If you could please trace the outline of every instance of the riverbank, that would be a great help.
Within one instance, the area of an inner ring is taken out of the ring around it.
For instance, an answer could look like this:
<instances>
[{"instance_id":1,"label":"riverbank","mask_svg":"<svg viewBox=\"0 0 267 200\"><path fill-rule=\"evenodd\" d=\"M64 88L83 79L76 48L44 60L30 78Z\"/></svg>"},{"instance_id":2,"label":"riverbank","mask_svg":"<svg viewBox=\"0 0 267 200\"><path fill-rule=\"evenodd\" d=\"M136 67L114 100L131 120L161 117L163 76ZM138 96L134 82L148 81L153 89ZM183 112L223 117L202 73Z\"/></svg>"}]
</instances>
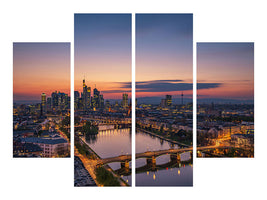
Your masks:
<instances>
[{"instance_id":1,"label":"riverbank","mask_svg":"<svg viewBox=\"0 0 267 200\"><path fill-rule=\"evenodd\" d=\"M153 132L145 130L140 128L136 128L136 130L138 130L142 132L146 133L159 138L163 140L167 141L171 143L176 144L183 147L190 147L192 146L176 141L169 138L167 138L163 136Z\"/></svg>"},{"instance_id":2,"label":"riverbank","mask_svg":"<svg viewBox=\"0 0 267 200\"><path fill-rule=\"evenodd\" d=\"M95 169L99 167L98 165L97 167L98 160L102 159L101 158L93 149L91 149L87 143L84 138L80 138L79 136L79 141L84 145L86 146L86 150L90 152L92 159L87 158L86 164L87 163L91 163L91 167L89 167L89 173L96 182L98 186L105 186L103 183L107 183L108 184L107 186L111 186L113 185L109 185L110 182L101 181L99 180L103 180L97 176L101 175L99 174L104 174L108 176L106 177L111 177L107 174L111 173L114 179L116 179L119 183L120 186L129 186L123 179L112 170L112 168L107 165L103 166L100 167L107 171L105 172L101 171L101 173L97 173L95 172L100 172L100 170L98 171ZM114 183L116 182L114 181L113 181ZM97 181L98 179L99 181ZM115 184L114 186L116 186Z\"/></svg>"},{"instance_id":3,"label":"riverbank","mask_svg":"<svg viewBox=\"0 0 267 200\"><path fill-rule=\"evenodd\" d=\"M75 156L79 157L83 164L85 168L88 172L95 182L97 186L101 186L101 185L96 179L96 175L94 170L97 163L97 161L92 159L89 159L85 156L80 153L79 153L78 149L74 146L74 156Z\"/></svg>"}]
</instances>

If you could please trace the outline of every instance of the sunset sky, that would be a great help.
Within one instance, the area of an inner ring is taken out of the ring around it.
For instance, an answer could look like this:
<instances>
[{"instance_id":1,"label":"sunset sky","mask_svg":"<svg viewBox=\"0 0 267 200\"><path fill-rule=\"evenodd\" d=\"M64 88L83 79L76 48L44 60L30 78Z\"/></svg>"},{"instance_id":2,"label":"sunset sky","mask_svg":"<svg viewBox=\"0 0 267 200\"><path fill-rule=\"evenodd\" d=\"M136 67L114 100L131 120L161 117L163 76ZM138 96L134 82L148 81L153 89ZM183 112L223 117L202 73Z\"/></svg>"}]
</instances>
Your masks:
<instances>
[{"instance_id":1,"label":"sunset sky","mask_svg":"<svg viewBox=\"0 0 267 200\"><path fill-rule=\"evenodd\" d=\"M130 98L131 86L131 14L75 14L74 19L74 56L75 86L74 90L82 92L82 81L85 76L86 85L92 89L95 87L104 95L104 99L122 99L122 92L127 92Z\"/></svg>"},{"instance_id":2,"label":"sunset sky","mask_svg":"<svg viewBox=\"0 0 267 200\"><path fill-rule=\"evenodd\" d=\"M198 98L217 98L224 99L247 100L254 100L254 44L252 43L197 43L197 68L198 92L197 91ZM204 88L200 86L205 83L210 84L210 88Z\"/></svg>"},{"instance_id":3,"label":"sunset sky","mask_svg":"<svg viewBox=\"0 0 267 200\"><path fill-rule=\"evenodd\" d=\"M137 14L136 19L136 97L156 97L163 96L167 94L174 95L173 98L177 98L183 91L185 98L192 98L193 61L193 14Z\"/></svg>"},{"instance_id":4,"label":"sunset sky","mask_svg":"<svg viewBox=\"0 0 267 200\"><path fill-rule=\"evenodd\" d=\"M35 102L41 100L41 94L44 93L49 97L53 91L57 90L58 91L70 94L70 43L13 43L13 94L14 102Z\"/></svg>"}]
</instances>

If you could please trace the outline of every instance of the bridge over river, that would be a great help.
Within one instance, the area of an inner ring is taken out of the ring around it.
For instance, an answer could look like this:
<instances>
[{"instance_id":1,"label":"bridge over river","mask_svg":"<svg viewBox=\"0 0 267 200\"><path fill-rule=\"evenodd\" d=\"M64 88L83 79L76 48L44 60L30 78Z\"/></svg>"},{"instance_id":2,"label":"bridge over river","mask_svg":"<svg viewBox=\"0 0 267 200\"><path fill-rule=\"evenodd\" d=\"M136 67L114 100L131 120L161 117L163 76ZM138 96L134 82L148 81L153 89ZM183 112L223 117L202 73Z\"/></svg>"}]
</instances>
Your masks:
<instances>
[{"instance_id":1,"label":"bridge over river","mask_svg":"<svg viewBox=\"0 0 267 200\"><path fill-rule=\"evenodd\" d=\"M99 130L99 131L108 130L118 129L119 127L119 129L126 128L131 128L131 123L125 122L119 122L121 121L115 122L106 122L103 120L95 120L94 122L97 126ZM75 125L74 127L76 131L79 130L81 130L84 125L85 124L78 124L80 125ZM70 129L70 126L66 127L66 128Z\"/></svg>"},{"instance_id":2,"label":"bridge over river","mask_svg":"<svg viewBox=\"0 0 267 200\"><path fill-rule=\"evenodd\" d=\"M165 150L151 151L144 152L142 153L137 153L135 156L136 159L142 158L153 159L159 156L164 155L170 154L171 155L176 155L178 160L180 160L180 154L186 152L190 152L192 158L193 147L189 147L187 148L169 149ZM109 163L118 162L132 161L131 160L132 155L121 155L119 156L101 159L98 160L98 164L100 165L104 165ZM209 146L197 147L197 150L200 151L213 149L224 148L233 148L230 146L221 146L216 145L212 146Z\"/></svg>"},{"instance_id":3,"label":"bridge over river","mask_svg":"<svg viewBox=\"0 0 267 200\"><path fill-rule=\"evenodd\" d=\"M145 172L154 171L167 170L165 169L171 168L178 167L178 168L187 166L188 165L192 166L193 161L192 158L186 161L170 160L169 162L161 164L151 163L147 163L144 165L140 167L135 168L135 170L136 174ZM116 170L115 171L116 174L120 175L127 176L131 175L131 168L129 168L122 166L122 167Z\"/></svg>"}]
</instances>

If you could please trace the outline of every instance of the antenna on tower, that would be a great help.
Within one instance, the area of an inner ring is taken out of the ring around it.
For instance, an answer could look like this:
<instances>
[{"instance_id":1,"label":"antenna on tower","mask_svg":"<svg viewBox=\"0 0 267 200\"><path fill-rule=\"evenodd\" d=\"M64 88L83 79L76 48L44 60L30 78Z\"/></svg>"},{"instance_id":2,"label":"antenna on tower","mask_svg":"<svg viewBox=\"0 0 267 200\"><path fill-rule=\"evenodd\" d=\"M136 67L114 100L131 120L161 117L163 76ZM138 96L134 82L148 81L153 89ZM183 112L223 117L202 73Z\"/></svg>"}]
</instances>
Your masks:
<instances>
[{"instance_id":1,"label":"antenna on tower","mask_svg":"<svg viewBox=\"0 0 267 200\"><path fill-rule=\"evenodd\" d=\"M183 106L183 96L184 96L182 91L181 98L182 104Z\"/></svg>"}]
</instances>

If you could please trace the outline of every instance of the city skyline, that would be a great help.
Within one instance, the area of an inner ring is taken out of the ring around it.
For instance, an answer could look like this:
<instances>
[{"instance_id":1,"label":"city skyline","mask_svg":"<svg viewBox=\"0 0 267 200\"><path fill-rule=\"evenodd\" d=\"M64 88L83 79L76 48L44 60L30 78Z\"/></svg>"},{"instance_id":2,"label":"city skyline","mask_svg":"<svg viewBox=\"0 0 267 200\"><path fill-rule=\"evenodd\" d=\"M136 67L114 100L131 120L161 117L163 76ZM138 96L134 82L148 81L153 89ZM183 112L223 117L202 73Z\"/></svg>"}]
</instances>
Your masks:
<instances>
[{"instance_id":1,"label":"city skyline","mask_svg":"<svg viewBox=\"0 0 267 200\"><path fill-rule=\"evenodd\" d=\"M34 158L41 158L70 157L70 131L68 127L70 124L70 43L33 43L13 43L13 157Z\"/></svg>"},{"instance_id":2,"label":"city skyline","mask_svg":"<svg viewBox=\"0 0 267 200\"><path fill-rule=\"evenodd\" d=\"M254 100L254 47L253 43L197 43L197 79L198 89L197 93L198 99L207 98L214 98L220 100L226 99L241 100ZM201 84L207 84L210 86L209 88L201 87Z\"/></svg>"},{"instance_id":3,"label":"city skyline","mask_svg":"<svg viewBox=\"0 0 267 200\"><path fill-rule=\"evenodd\" d=\"M82 79L86 79L87 85L93 89L96 85L99 90L105 95L106 99L120 99L123 92L128 92L130 97L131 93L130 88L124 88L124 82L131 82L131 14L75 14L74 19L75 23L74 28L74 49L75 65L74 90L81 92Z\"/></svg>"},{"instance_id":4,"label":"city skyline","mask_svg":"<svg viewBox=\"0 0 267 200\"><path fill-rule=\"evenodd\" d=\"M197 129L197 145L198 157L254 157L254 43L197 43ZM202 147L214 146L215 148L209 150L201 151ZM202 87L202 84L209 84L209 88Z\"/></svg>"},{"instance_id":5,"label":"city skyline","mask_svg":"<svg viewBox=\"0 0 267 200\"><path fill-rule=\"evenodd\" d=\"M109 99L121 99L121 97L123 93L127 93L130 97L131 95L131 82L95 82L88 80L85 78L84 78L80 80L80 86L77 86L77 90L76 90L76 86L74 91L77 91L81 94L82 92L83 94L83 82L81 81L85 80L86 81L86 85L91 88L91 90L95 89L96 87L104 96L108 96L112 98L106 98ZM109 89L105 86L108 85L110 86L108 87L114 88L116 89ZM109 96L109 94L117 94L114 96ZM104 90L100 89L103 88L104 88Z\"/></svg>"},{"instance_id":6,"label":"city skyline","mask_svg":"<svg viewBox=\"0 0 267 200\"><path fill-rule=\"evenodd\" d=\"M13 43L13 98L14 102L36 102L41 100L40 96L43 93L50 94L56 90L70 95L70 43Z\"/></svg>"}]
</instances>

